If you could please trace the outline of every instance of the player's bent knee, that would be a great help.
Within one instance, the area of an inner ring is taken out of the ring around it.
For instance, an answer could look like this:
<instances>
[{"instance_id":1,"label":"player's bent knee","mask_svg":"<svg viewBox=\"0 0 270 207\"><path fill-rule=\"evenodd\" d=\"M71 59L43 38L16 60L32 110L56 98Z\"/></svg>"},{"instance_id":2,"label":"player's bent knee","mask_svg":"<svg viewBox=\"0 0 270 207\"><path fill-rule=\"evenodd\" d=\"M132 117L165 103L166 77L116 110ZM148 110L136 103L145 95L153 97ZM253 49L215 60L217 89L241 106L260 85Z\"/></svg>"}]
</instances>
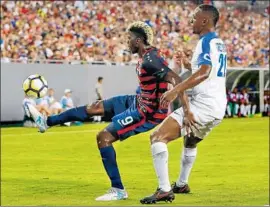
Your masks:
<instances>
[{"instance_id":1,"label":"player's bent knee","mask_svg":"<svg viewBox=\"0 0 270 207\"><path fill-rule=\"evenodd\" d=\"M99 148L107 147L108 146L112 145L113 141L114 142L118 140L114 137L108 132L104 130L102 131L101 131L97 134L96 138L97 140L97 144Z\"/></svg>"},{"instance_id":2,"label":"player's bent knee","mask_svg":"<svg viewBox=\"0 0 270 207\"><path fill-rule=\"evenodd\" d=\"M158 131L154 131L152 134L151 132L150 139L151 144L153 144L157 142L162 142L167 143L168 141L168 139L167 139L165 134L163 134L157 130Z\"/></svg>"},{"instance_id":3,"label":"player's bent knee","mask_svg":"<svg viewBox=\"0 0 270 207\"><path fill-rule=\"evenodd\" d=\"M102 115L104 114L104 110L103 103L102 101L98 101L94 102L90 104L89 104L86 106L86 110L89 115Z\"/></svg>"}]
</instances>

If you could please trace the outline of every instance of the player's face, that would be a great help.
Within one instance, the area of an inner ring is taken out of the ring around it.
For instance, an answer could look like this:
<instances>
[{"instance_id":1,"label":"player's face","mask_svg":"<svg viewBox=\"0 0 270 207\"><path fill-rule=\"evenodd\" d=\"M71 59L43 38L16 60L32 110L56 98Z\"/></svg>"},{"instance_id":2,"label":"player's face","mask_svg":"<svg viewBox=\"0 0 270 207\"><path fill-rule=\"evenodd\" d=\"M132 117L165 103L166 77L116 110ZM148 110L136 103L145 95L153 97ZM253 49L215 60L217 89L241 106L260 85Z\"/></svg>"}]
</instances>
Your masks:
<instances>
[{"instance_id":1,"label":"player's face","mask_svg":"<svg viewBox=\"0 0 270 207\"><path fill-rule=\"evenodd\" d=\"M198 9L197 8L194 12L194 13L190 22L191 22L193 29L193 33L196 34L200 34L202 30L204 25L203 21L205 21L204 18L202 11L201 11Z\"/></svg>"},{"instance_id":2,"label":"player's face","mask_svg":"<svg viewBox=\"0 0 270 207\"><path fill-rule=\"evenodd\" d=\"M131 53L134 54L138 52L137 38L136 37L133 33L129 32L128 33L128 39L127 41L128 47Z\"/></svg>"}]
</instances>

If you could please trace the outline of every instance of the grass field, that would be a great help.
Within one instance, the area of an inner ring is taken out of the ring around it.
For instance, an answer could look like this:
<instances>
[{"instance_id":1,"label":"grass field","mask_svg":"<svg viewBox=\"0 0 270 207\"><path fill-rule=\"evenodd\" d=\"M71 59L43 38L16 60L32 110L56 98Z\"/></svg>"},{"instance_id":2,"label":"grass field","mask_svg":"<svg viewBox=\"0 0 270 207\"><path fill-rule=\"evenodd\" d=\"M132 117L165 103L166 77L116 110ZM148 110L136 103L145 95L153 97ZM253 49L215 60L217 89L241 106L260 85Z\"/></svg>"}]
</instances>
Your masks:
<instances>
[{"instance_id":1,"label":"grass field","mask_svg":"<svg viewBox=\"0 0 270 207\"><path fill-rule=\"evenodd\" d=\"M152 164L149 141L149 133L133 137L126 141L115 145L116 150L123 181L129 194L129 199L124 201L110 202L95 202L95 197L105 193L109 186L109 181L103 168L95 140L95 136L98 131L106 126L106 124L89 124L79 127L56 127L43 134L37 133L37 129L17 128L2 128L1 151L2 165L1 169L2 183L1 187L2 205L42 205L57 206L78 205L82 206L99 205L140 205L139 199L152 193L157 187L156 177ZM225 119L199 146L197 159L191 175L190 182L192 193L187 195L177 195L175 201L171 205L264 205L269 204L269 122L268 118L253 118L251 119ZM182 140L169 144L170 155L169 160L170 178L172 182L178 177L180 152L182 148Z\"/></svg>"}]
</instances>

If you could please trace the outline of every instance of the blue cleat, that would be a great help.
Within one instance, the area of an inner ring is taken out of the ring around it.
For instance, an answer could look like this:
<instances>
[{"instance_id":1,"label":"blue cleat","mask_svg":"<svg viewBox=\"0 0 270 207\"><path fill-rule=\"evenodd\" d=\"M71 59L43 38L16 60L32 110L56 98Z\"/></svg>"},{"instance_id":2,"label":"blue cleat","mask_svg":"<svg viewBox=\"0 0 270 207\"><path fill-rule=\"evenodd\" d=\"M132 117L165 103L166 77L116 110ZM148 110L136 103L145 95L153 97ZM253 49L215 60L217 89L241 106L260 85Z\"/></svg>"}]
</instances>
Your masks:
<instances>
[{"instance_id":1,"label":"blue cleat","mask_svg":"<svg viewBox=\"0 0 270 207\"><path fill-rule=\"evenodd\" d=\"M40 132L43 133L48 129L48 127L46 123L46 118L44 118L44 117L33 105L28 103L29 104L25 104L25 108L26 112L27 115L31 115L29 116L32 117L38 127Z\"/></svg>"},{"instance_id":2,"label":"blue cleat","mask_svg":"<svg viewBox=\"0 0 270 207\"><path fill-rule=\"evenodd\" d=\"M124 190L112 187L112 188L109 189L107 193L97 198L96 197L96 201L107 201L120 200L124 200L128 198L128 195L126 191Z\"/></svg>"}]
</instances>

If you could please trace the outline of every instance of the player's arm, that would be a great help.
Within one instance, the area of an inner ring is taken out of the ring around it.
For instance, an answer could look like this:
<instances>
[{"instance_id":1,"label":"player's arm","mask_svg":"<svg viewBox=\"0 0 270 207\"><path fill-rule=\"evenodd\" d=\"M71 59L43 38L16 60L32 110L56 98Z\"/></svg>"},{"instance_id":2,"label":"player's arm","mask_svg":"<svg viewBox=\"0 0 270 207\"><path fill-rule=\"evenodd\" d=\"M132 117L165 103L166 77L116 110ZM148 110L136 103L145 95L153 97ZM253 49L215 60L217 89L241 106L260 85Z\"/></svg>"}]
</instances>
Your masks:
<instances>
[{"instance_id":1,"label":"player's arm","mask_svg":"<svg viewBox=\"0 0 270 207\"><path fill-rule=\"evenodd\" d=\"M206 41L202 43L202 51L197 60L199 69L187 79L179 84L174 88L170 91L166 92L161 98L161 104L163 105L167 105L169 101L170 102L173 101L176 94L179 94L186 90L194 87L206 80L209 76L212 68L212 63L210 55L210 41Z\"/></svg>"},{"instance_id":2,"label":"player's arm","mask_svg":"<svg viewBox=\"0 0 270 207\"><path fill-rule=\"evenodd\" d=\"M169 68L167 62L161 57L156 53L151 53L149 57L150 58L146 58L145 63L145 68L149 68L147 69L151 71L150 72L160 80L164 80L169 83L173 85L174 87L180 83L182 82L181 78L174 72ZM186 113L190 112L189 104L187 94L186 96L185 92L181 92L183 93L175 94L175 99L179 94L179 97L184 108Z\"/></svg>"},{"instance_id":3,"label":"player's arm","mask_svg":"<svg viewBox=\"0 0 270 207\"><path fill-rule=\"evenodd\" d=\"M161 104L164 106L168 104L168 102L170 102L174 100L178 94L180 94L186 90L194 87L206 80L209 77L211 70L212 67L209 65L201 65L198 71L197 71L189 77L189 78L175 86L172 90L165 93L163 95L161 98Z\"/></svg>"},{"instance_id":4,"label":"player's arm","mask_svg":"<svg viewBox=\"0 0 270 207\"><path fill-rule=\"evenodd\" d=\"M183 81L182 80L175 72L174 72L170 70L166 75L164 79L165 79L166 82L168 82L174 86L172 87L174 87ZM189 105L189 101L187 96L185 92L181 92L183 93L179 93L178 95L180 99L184 109L185 113L188 113L190 110ZM176 96L175 99L177 96L176 94Z\"/></svg>"}]
</instances>

